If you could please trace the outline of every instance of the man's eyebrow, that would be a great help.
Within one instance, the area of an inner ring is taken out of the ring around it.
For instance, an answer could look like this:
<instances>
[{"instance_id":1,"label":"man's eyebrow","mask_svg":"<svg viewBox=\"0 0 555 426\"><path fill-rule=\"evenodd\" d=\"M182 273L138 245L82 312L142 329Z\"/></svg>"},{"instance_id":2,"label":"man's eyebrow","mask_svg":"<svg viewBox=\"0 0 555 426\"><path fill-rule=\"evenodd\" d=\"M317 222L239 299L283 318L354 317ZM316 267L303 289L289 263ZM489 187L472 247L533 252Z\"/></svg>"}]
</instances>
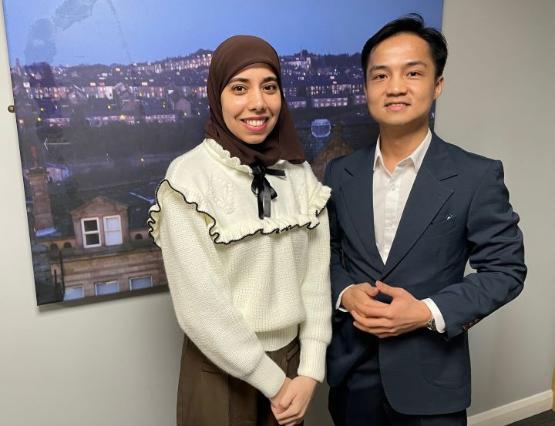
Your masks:
<instances>
[{"instance_id":1,"label":"man's eyebrow","mask_svg":"<svg viewBox=\"0 0 555 426\"><path fill-rule=\"evenodd\" d=\"M426 62L418 60L413 60L415 61L410 61L404 64L403 66L404 68L421 65L421 66L428 67L428 65ZM370 67L368 71L370 72L384 70L389 70L390 68L389 66L385 65L377 64L379 65L374 65Z\"/></svg>"},{"instance_id":2,"label":"man's eyebrow","mask_svg":"<svg viewBox=\"0 0 555 426\"><path fill-rule=\"evenodd\" d=\"M429 65L426 62L418 60L414 60L416 61L410 61L405 64L405 67L408 67L420 65L426 67Z\"/></svg>"},{"instance_id":3,"label":"man's eyebrow","mask_svg":"<svg viewBox=\"0 0 555 426\"><path fill-rule=\"evenodd\" d=\"M387 70L390 68L385 65L373 65L367 70L370 72L381 70Z\"/></svg>"}]
</instances>

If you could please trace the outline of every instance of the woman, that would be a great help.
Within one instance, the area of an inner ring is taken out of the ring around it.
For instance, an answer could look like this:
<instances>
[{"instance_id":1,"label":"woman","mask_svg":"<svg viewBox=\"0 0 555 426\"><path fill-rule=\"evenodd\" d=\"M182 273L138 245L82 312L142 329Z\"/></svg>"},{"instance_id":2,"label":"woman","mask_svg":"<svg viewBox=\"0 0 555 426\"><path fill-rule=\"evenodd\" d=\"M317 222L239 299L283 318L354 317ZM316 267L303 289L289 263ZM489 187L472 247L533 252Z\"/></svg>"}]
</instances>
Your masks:
<instances>
[{"instance_id":1,"label":"woman","mask_svg":"<svg viewBox=\"0 0 555 426\"><path fill-rule=\"evenodd\" d=\"M151 236L161 249L178 322L189 338L183 349L177 408L178 425L219 426L246 424L300 424L317 382L324 380L325 349L331 338L331 308L328 271L329 257L329 232L325 205L331 191L317 181L304 157L281 90L279 58L273 48L262 39L251 36L234 36L223 42L214 52L208 75L208 94L210 117L206 125L206 138L200 145L173 161L157 191L157 202L151 209L149 221Z\"/></svg>"}]
</instances>

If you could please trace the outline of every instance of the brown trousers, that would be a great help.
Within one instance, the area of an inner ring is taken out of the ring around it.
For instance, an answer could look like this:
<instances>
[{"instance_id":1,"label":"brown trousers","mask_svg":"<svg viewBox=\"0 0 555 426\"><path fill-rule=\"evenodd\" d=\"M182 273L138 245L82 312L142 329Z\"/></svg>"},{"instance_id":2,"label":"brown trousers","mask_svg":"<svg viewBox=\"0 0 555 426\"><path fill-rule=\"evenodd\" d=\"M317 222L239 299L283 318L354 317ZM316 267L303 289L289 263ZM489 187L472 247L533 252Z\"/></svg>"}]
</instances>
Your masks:
<instances>
[{"instance_id":1,"label":"brown trousers","mask_svg":"<svg viewBox=\"0 0 555 426\"><path fill-rule=\"evenodd\" d=\"M181 360L181 367L177 399L177 426L279 426L271 411L269 400L255 388L243 381L231 376L213 364L189 339L185 338ZM299 363L300 349L298 339L294 339L291 343L279 350L267 353L282 369L290 379L296 377Z\"/></svg>"}]
</instances>

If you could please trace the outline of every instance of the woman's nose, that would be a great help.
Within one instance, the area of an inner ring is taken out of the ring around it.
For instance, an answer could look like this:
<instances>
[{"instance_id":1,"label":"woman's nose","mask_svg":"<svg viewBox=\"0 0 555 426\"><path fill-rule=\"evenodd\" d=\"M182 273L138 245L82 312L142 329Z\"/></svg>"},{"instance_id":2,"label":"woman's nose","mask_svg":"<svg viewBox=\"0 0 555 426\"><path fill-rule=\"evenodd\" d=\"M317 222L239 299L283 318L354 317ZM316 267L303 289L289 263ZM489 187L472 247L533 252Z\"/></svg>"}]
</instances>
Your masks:
<instances>
[{"instance_id":1,"label":"woman's nose","mask_svg":"<svg viewBox=\"0 0 555 426\"><path fill-rule=\"evenodd\" d=\"M266 106L266 105L263 94L261 90L256 89L251 91L249 101L249 109L254 111L258 111L265 110Z\"/></svg>"}]
</instances>

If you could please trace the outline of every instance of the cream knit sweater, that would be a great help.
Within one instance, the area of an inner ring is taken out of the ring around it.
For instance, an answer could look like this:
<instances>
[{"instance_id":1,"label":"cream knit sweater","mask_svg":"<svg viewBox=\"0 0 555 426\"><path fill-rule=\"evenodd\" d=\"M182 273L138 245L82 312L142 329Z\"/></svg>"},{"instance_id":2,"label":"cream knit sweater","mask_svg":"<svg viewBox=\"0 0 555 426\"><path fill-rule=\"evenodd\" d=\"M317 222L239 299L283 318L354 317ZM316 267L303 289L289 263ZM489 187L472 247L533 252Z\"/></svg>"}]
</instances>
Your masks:
<instances>
[{"instance_id":1,"label":"cream knit sweater","mask_svg":"<svg viewBox=\"0 0 555 426\"><path fill-rule=\"evenodd\" d=\"M178 322L187 335L211 361L228 373L251 384L269 398L277 394L285 378L284 372L264 353L284 347L298 335L301 346L299 374L323 381L326 348L331 338L331 309L329 275L329 229L325 206L331 190L318 182L307 163L297 165L281 160L271 168L285 170L286 177L265 176L279 196L272 201L271 218L258 219L257 200L250 188L252 180L251 169L234 158L215 141L206 138L200 145L173 161L157 191L156 204L151 207L148 222L152 238L162 250L165 268Z\"/></svg>"}]
</instances>

